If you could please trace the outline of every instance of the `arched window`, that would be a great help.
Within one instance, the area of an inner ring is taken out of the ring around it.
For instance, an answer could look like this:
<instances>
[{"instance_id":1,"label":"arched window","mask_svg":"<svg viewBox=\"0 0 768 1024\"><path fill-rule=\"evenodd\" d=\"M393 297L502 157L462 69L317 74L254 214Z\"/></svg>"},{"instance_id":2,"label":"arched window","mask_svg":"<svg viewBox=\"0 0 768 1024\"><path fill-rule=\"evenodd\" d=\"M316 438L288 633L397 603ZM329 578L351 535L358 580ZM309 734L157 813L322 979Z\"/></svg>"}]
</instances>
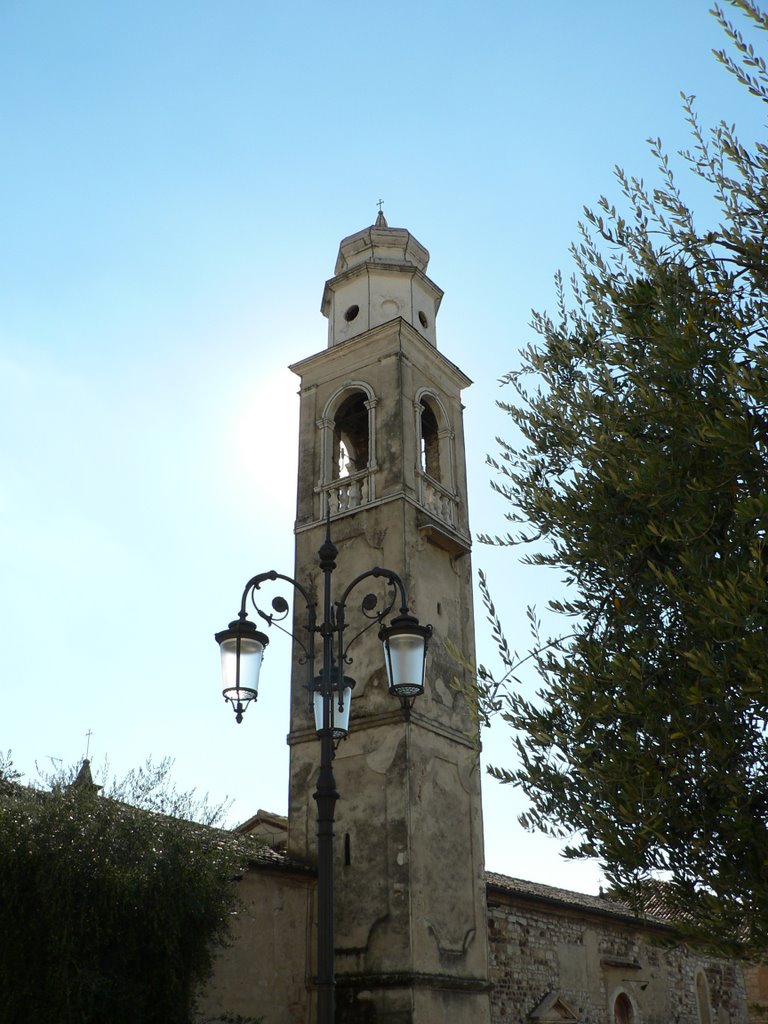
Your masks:
<instances>
[{"instance_id":1,"label":"arched window","mask_svg":"<svg viewBox=\"0 0 768 1024\"><path fill-rule=\"evenodd\" d=\"M369 414L366 405L366 394L359 392L355 392L341 402L334 417L334 449L332 463L334 479L352 475L368 468L370 446L369 431Z\"/></svg>"},{"instance_id":2,"label":"arched window","mask_svg":"<svg viewBox=\"0 0 768 1024\"><path fill-rule=\"evenodd\" d=\"M348 382L327 401L322 417L317 423L322 439L319 490L321 497L320 517L324 518L327 513L334 515L350 511L373 500L375 496L376 445L375 440L375 415L376 399L371 388L365 382Z\"/></svg>"},{"instance_id":3,"label":"arched window","mask_svg":"<svg viewBox=\"0 0 768 1024\"><path fill-rule=\"evenodd\" d=\"M695 985L699 1024L712 1024L712 1017L709 988L705 972L701 970L697 972Z\"/></svg>"},{"instance_id":4,"label":"arched window","mask_svg":"<svg viewBox=\"0 0 768 1024\"><path fill-rule=\"evenodd\" d=\"M415 424L419 442L417 471L418 499L429 512L452 528L456 528L458 499L455 488L454 471L453 433L444 406L435 395L423 389L416 394L414 405L416 419Z\"/></svg>"},{"instance_id":5,"label":"arched window","mask_svg":"<svg viewBox=\"0 0 768 1024\"><path fill-rule=\"evenodd\" d=\"M628 995L621 991L615 998L613 1009L613 1018L614 1024L634 1024L634 1009Z\"/></svg>"},{"instance_id":6,"label":"arched window","mask_svg":"<svg viewBox=\"0 0 768 1024\"><path fill-rule=\"evenodd\" d=\"M421 470L436 481L441 481L440 439L438 421L433 409L426 399L421 399L420 432L420 460Z\"/></svg>"}]
</instances>

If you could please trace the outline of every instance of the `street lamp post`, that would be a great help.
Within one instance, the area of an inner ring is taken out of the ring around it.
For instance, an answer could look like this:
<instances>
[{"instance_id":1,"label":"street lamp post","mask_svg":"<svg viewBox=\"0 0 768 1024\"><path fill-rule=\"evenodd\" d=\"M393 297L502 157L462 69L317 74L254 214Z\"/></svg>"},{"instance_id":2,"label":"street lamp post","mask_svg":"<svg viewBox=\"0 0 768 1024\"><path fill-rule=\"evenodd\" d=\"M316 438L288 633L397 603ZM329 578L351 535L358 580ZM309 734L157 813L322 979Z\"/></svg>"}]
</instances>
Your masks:
<instances>
[{"instance_id":1,"label":"street lamp post","mask_svg":"<svg viewBox=\"0 0 768 1024\"><path fill-rule=\"evenodd\" d=\"M249 597L258 615L271 627L286 619L289 603L279 596L274 598L270 614L257 607L256 593L266 581L284 580L294 588L306 605L306 637L302 639L280 626L300 646L307 669L307 686L312 700L320 746L320 765L314 797L317 804L318 931L317 936L317 1024L335 1024L333 822L338 795L333 770L334 745L348 733L353 680L343 673L351 644L372 626L379 623L390 694L399 700L406 719L416 697L423 693L427 643L433 627L423 625L410 613L404 584L397 572L377 566L357 576L344 590L338 602L332 599L332 575L336 567L337 547L331 542L328 522L325 540L318 552L319 567L323 573L322 623L317 624L317 606L308 589L291 577L272 571L253 576L244 587L238 618L214 636L221 647L224 698L231 703L239 724L249 703L257 698L260 667L268 639L247 617L246 607ZM365 595L360 609L369 622L345 647L346 605L353 590L366 579L381 578L391 587L388 605L377 611L378 600L374 594ZM315 676L315 637L322 639L322 670ZM384 624L400 598L399 612Z\"/></svg>"}]
</instances>

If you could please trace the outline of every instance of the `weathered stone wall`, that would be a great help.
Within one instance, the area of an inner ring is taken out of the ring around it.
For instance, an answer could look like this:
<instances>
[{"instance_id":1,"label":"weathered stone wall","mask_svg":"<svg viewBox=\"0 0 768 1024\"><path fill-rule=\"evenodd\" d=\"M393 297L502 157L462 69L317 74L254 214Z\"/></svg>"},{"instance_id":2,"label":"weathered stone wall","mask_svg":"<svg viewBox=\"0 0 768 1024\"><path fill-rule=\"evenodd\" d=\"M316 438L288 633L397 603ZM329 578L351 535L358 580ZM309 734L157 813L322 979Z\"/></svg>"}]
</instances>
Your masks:
<instances>
[{"instance_id":1,"label":"weathered stone wall","mask_svg":"<svg viewBox=\"0 0 768 1024\"><path fill-rule=\"evenodd\" d=\"M748 1008L748 1016L749 1024L764 1024L768 1019L768 964L753 964L744 969Z\"/></svg>"},{"instance_id":2,"label":"weathered stone wall","mask_svg":"<svg viewBox=\"0 0 768 1024\"><path fill-rule=\"evenodd\" d=\"M314 902L315 878L309 875L261 869L247 871L239 885L238 903L229 944L218 952L213 976L198 999L198 1023L221 1020L223 1015L262 1019L265 1024L306 1024L313 1019L314 994L309 984L314 943Z\"/></svg>"},{"instance_id":3,"label":"weathered stone wall","mask_svg":"<svg viewBox=\"0 0 768 1024\"><path fill-rule=\"evenodd\" d=\"M559 995L560 1005L540 1018L547 1021L576 1019L584 1024L615 1024L615 1000L622 991L629 998L634 1024L744 1024L748 1018L742 969L737 962L704 956L686 947L671 944L668 930L650 928L608 916L541 904L490 891L488 907L492 1024L524 1024L550 993ZM697 997L697 975L703 971L707 984L698 986L709 993L709 1016Z\"/></svg>"},{"instance_id":4,"label":"weathered stone wall","mask_svg":"<svg viewBox=\"0 0 768 1024\"><path fill-rule=\"evenodd\" d=\"M463 442L461 392L470 382L414 325L397 316L291 367L301 378L300 464L296 524L296 578L306 585L321 609L324 583L316 555L329 529L338 550L335 600L354 579L361 584L345 598L346 643L357 637L343 669L356 679L349 736L337 751L333 772L340 797L335 810L335 966L339 991L338 1024L442 1024L448 1018L467 1024L489 1024L482 817L476 720L452 681L462 670L445 645L448 639L472 662L474 649L470 549ZM310 864L316 857L316 807L311 795L318 762L318 741L308 702L307 656L297 646L293 662L288 856ZM383 649L372 617L360 606L366 592L375 596L377 613L405 602L422 623L433 626L425 687L407 719L388 689ZM430 403L439 463L431 466L439 479L430 477L421 458L423 402ZM364 452L365 466L354 461L355 489L338 464L342 437L352 452ZM374 566L384 566L402 577L408 597L368 574ZM304 637L304 610L299 601L295 609L294 636ZM352 427L344 410L351 399L355 413ZM363 295L343 299L362 309Z\"/></svg>"},{"instance_id":5,"label":"weathered stone wall","mask_svg":"<svg viewBox=\"0 0 768 1024\"><path fill-rule=\"evenodd\" d=\"M611 902L493 875L488 891L488 942L492 1024L673 1024L759 1024L766 1019L756 1004L766 1004L765 968L743 969L739 962L712 957L674 943L672 928L640 922L612 910ZM219 954L214 975L201 998L199 1021L219 1020L222 1013L264 1018L265 1024L309 1024L314 1018L315 993L311 984L316 936L313 915L315 879L312 875L256 865L241 882L240 904L230 945ZM357 982L339 973L339 1014L360 1023L380 1019L424 1021L465 1019L469 999L485 1000L487 996L462 992L460 987L443 992L444 1012L429 1003L440 996L420 964L421 988L407 979L383 993L378 1011L372 998L367 1008ZM631 1017L616 1017L615 1002L622 992L631 1003ZM558 896L534 899L530 893L548 893Z\"/></svg>"}]
</instances>

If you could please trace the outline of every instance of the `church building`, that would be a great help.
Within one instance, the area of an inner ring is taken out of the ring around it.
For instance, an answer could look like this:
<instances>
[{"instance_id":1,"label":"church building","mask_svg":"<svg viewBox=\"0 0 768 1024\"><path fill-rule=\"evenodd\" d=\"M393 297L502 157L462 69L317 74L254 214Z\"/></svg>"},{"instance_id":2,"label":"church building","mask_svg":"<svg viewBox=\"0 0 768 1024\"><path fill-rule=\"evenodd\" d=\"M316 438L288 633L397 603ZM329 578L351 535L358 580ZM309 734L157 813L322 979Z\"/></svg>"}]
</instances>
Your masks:
<instances>
[{"instance_id":1,"label":"church building","mask_svg":"<svg viewBox=\"0 0 768 1024\"><path fill-rule=\"evenodd\" d=\"M477 721L455 680L464 671L448 652L447 640L474 662L471 555L461 397L471 380L438 350L436 326L442 291L426 274L430 254L406 229L389 227L381 212L374 225L342 239L333 277L325 284L321 308L328 321L327 347L291 366L301 383L295 575L320 597L322 577L316 556L328 529L338 550L338 572L346 583L376 565L391 568L404 580L413 614L432 627L424 691L405 715L390 695L377 631L363 632L350 651L349 674L355 679L349 733L337 746L333 768L339 792L335 824L335 961L338 1024L562 1024L740 1024L749 1018L740 965L681 946L664 916L638 917L620 903L485 872ZM264 1019L264 1024L310 1024L315 1020L316 810L312 796L319 758L304 656L297 646L292 667L290 726L290 793L287 819L261 811L240 828L267 839L240 883L240 907L231 946L220 953L214 976L200 999L201 1022L225 1014ZM365 627L366 609L349 605L351 635Z\"/></svg>"}]
</instances>

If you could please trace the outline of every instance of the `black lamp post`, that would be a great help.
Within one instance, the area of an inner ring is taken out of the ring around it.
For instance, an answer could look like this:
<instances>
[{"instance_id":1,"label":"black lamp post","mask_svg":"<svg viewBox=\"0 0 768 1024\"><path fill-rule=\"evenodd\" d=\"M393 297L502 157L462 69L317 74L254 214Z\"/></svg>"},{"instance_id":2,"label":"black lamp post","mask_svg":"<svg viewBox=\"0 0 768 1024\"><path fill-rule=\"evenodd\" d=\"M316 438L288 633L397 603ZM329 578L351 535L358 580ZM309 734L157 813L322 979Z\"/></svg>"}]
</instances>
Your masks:
<instances>
[{"instance_id":1,"label":"black lamp post","mask_svg":"<svg viewBox=\"0 0 768 1024\"><path fill-rule=\"evenodd\" d=\"M302 597L306 606L306 641L289 633L302 650L307 667L307 686L313 703L316 727L320 742L320 766L314 798L317 803L318 864L317 1024L335 1024L333 827L335 803L338 798L332 766L335 744L348 733L350 705L354 680L343 674L350 645L364 632L379 623L390 693L399 700L406 719L416 697L423 693L427 643L433 627L421 625L409 611L404 583L396 572L376 566L353 579L336 602L332 600L332 574L336 567L337 547L332 543L328 524L325 540L318 552L319 566L324 575L322 622L317 625L317 607L308 590L297 581L274 570L251 577L244 589L238 618L214 636L221 647L224 698L232 704L239 724L249 703L257 698L259 675L263 653L269 641L247 617L246 606L249 596L259 616L270 626L284 620L290 608L283 597L274 597L270 614L265 612L256 604L256 593L265 581L286 580ZM366 594L360 609L369 622L345 647L346 603L351 593L364 579L383 578L392 588L388 605L378 612L376 595ZM315 636L322 637L322 670L315 676ZM399 613L384 625L399 596Z\"/></svg>"}]
</instances>

